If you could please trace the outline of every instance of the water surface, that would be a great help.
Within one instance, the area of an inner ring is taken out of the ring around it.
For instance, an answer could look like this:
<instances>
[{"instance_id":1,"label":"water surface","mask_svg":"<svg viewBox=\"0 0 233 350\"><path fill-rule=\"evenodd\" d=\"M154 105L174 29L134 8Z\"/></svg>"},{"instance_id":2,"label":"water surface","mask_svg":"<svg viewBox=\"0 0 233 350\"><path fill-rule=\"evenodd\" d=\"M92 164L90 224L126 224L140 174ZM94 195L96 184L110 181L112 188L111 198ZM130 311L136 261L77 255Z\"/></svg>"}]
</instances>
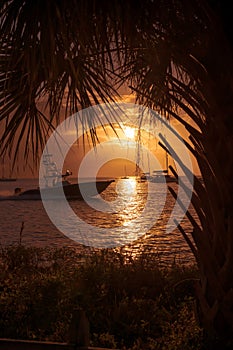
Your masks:
<instances>
[{"instance_id":1,"label":"water surface","mask_svg":"<svg viewBox=\"0 0 233 350\"><path fill-rule=\"evenodd\" d=\"M166 202L163 210L158 219L150 229L146 230L152 219L149 213L140 220L147 199L148 189L147 182L140 182L133 178L127 179L118 179L107 188L102 194L102 198L110 202L118 199L117 206L113 213L105 213L94 209L87 205L84 201L76 200L70 202L70 205L75 214L85 222L93 226L107 228L112 236L116 230L120 230L123 238L126 233L126 229L132 221L139 217L138 225L132 225L132 238L137 237L141 229L145 227L146 234L133 242L123 247L122 250L130 251L134 256L143 251L147 253L157 253L160 260L170 263L175 260L185 264L193 261L193 257L191 252L180 232L176 229L170 233L166 233L166 226L175 203L176 202L168 190L166 193ZM47 247L62 247L66 246L79 249L81 248L80 244L70 239L58 230L50 220L40 200L22 200L18 201L4 200L0 200L0 244L4 246L19 243L19 235L23 222L24 228L23 227L22 243L28 246ZM0 199L13 193L15 187L21 187L24 189L34 188L38 186L38 179L22 179L15 182L4 182L0 183ZM189 235L193 229L186 217L182 222L182 226ZM161 199L162 194L159 190L159 184L157 184L156 199L153 205L159 204ZM89 239L85 232L78 228L82 233L84 242L89 245ZM177 192L177 183L168 184ZM69 218L64 216L64 224L69 226ZM194 211L190 207L190 211L195 215ZM154 208L150 208L150 213L153 209ZM94 202L99 200L93 199Z\"/></svg>"}]
</instances>

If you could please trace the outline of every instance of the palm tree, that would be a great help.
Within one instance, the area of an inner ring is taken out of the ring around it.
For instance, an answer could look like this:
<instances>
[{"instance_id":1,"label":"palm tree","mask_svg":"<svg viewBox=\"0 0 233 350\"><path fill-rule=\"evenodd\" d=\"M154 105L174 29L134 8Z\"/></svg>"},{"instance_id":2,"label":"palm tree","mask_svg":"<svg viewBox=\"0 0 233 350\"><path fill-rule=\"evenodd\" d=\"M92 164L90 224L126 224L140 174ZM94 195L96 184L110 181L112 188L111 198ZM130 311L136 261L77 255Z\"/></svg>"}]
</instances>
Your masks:
<instances>
[{"instance_id":1,"label":"palm tree","mask_svg":"<svg viewBox=\"0 0 233 350\"><path fill-rule=\"evenodd\" d=\"M193 226L192 241L180 226L178 226L193 252L200 270L200 282L196 286L200 309L200 316L209 341L215 343L219 340L222 346L232 341L233 323L233 275L232 271L233 255L233 203L233 187L231 179L233 164L232 110L233 90L233 71L232 48L226 36L220 19L206 1L193 0L188 2L184 0L173 0L168 3L164 0L128 1L97 2L80 0L62 1L46 1L12 0L0 5L1 24L0 55L0 104L1 112L0 121L9 120L0 141L1 150L20 146L24 133L28 142L31 137L34 155L38 153L55 122L59 122L61 107L65 100L65 111L69 114L95 103L110 101L117 93L119 84L127 84L136 92L138 101L150 107L158 109L167 117L173 117L183 123L190 134L190 142L187 146L197 159L204 180L203 184L196 178L192 201L201 222L196 222L188 211L187 215ZM178 115L182 109L195 123L196 128ZM39 102L41 98L46 100L49 112L49 117L40 108ZM28 143L26 142L25 158L28 154ZM96 133L92 134L94 143Z\"/></svg>"},{"instance_id":2,"label":"palm tree","mask_svg":"<svg viewBox=\"0 0 233 350\"><path fill-rule=\"evenodd\" d=\"M148 43L148 49L142 52L137 52L135 62L135 74L132 79L133 88L137 91L139 102L146 104L151 107L158 107L169 115L174 117L185 125L190 134L191 145L187 145L196 158L204 181L204 186L196 177L192 202L201 223L196 222L188 211L187 215L193 227L192 237L194 244L179 225L180 230L193 252L199 267L201 280L196 286L201 312L201 318L210 342L217 343L217 338L222 349L228 342L232 347L233 315L233 270L232 266L233 258L233 201L233 187L231 179L231 174L233 167L233 130L232 126L233 70L232 49L228 44L217 19L213 14L209 19L204 16L193 17L194 22L198 19L202 25L198 26L203 32L188 32L187 21L192 21L182 14L174 23L169 22L169 27L165 41L157 44L153 37ZM180 118L177 110L186 112L196 124L195 128ZM179 41L174 36L178 27L180 31ZM169 60L164 61L164 51ZM154 64L155 57L159 64ZM194 28L193 22L190 28ZM210 9L207 13L212 14Z\"/></svg>"}]
</instances>

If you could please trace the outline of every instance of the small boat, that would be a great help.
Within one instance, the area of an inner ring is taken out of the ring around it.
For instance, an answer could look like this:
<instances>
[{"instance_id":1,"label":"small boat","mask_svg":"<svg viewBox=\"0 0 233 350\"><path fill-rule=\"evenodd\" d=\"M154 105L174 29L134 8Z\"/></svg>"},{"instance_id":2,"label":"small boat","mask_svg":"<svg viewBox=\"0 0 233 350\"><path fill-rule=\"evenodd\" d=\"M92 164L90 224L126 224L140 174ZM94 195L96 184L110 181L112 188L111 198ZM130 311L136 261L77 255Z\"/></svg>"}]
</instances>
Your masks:
<instances>
[{"instance_id":1,"label":"small boat","mask_svg":"<svg viewBox=\"0 0 233 350\"><path fill-rule=\"evenodd\" d=\"M140 176L140 177L139 181L142 182L149 181L151 176L150 177L150 173L148 172L144 173L143 172Z\"/></svg>"},{"instance_id":2,"label":"small boat","mask_svg":"<svg viewBox=\"0 0 233 350\"><path fill-rule=\"evenodd\" d=\"M120 179L127 179L131 178L127 175L126 166L124 168L125 175L121 176Z\"/></svg>"},{"instance_id":3,"label":"small boat","mask_svg":"<svg viewBox=\"0 0 233 350\"><path fill-rule=\"evenodd\" d=\"M152 175L151 177L150 175L149 181L155 183L160 183L167 182L167 183L176 182L177 184L177 179L175 177L168 174L167 170L163 170L159 171L154 171Z\"/></svg>"},{"instance_id":4,"label":"small boat","mask_svg":"<svg viewBox=\"0 0 233 350\"><path fill-rule=\"evenodd\" d=\"M169 174L169 170L168 161L169 161L168 156L169 152L167 150L163 145L162 148L164 148L165 152L165 169L163 170L157 170L153 171L152 175L149 177L149 181L155 183L164 183L162 182L171 183L176 183L178 182L176 178L176 177L173 176Z\"/></svg>"},{"instance_id":5,"label":"small boat","mask_svg":"<svg viewBox=\"0 0 233 350\"><path fill-rule=\"evenodd\" d=\"M20 199L35 200L44 198L49 199L58 199L62 197L60 190L62 186L66 199L85 199L82 197L93 197L101 193L115 180L93 181L91 182L71 183L66 179L73 174L70 170L66 170L65 174L61 175L57 169L56 163L51 160L52 154L48 154L43 158L43 162L46 171L44 176L45 182L45 187L26 190L22 192L21 188L15 188L14 199Z\"/></svg>"},{"instance_id":6,"label":"small boat","mask_svg":"<svg viewBox=\"0 0 233 350\"><path fill-rule=\"evenodd\" d=\"M153 171L152 176L149 172L147 173L143 173L140 177L139 181L142 182L148 181L150 182L157 183L161 183L165 182L169 183L173 182L177 182L177 179L173 176L169 175L167 170L159 170L157 171Z\"/></svg>"}]
</instances>

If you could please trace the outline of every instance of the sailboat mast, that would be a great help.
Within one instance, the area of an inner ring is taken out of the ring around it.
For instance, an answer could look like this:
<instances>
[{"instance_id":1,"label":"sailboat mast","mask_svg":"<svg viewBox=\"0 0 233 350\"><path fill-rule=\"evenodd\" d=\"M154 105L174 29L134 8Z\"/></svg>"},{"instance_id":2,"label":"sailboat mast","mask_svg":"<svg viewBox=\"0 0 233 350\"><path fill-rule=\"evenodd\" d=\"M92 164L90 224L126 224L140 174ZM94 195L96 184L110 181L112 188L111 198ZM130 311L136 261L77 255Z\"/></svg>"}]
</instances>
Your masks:
<instances>
[{"instance_id":1,"label":"sailboat mast","mask_svg":"<svg viewBox=\"0 0 233 350\"><path fill-rule=\"evenodd\" d=\"M5 163L4 165L5 161L5 158L3 158L2 171L2 178L6 177L5 176Z\"/></svg>"},{"instance_id":2,"label":"sailboat mast","mask_svg":"<svg viewBox=\"0 0 233 350\"><path fill-rule=\"evenodd\" d=\"M166 166L165 170L166 168L166 173L168 173L168 153L169 152L165 151L166 155L165 156L165 168Z\"/></svg>"}]
</instances>

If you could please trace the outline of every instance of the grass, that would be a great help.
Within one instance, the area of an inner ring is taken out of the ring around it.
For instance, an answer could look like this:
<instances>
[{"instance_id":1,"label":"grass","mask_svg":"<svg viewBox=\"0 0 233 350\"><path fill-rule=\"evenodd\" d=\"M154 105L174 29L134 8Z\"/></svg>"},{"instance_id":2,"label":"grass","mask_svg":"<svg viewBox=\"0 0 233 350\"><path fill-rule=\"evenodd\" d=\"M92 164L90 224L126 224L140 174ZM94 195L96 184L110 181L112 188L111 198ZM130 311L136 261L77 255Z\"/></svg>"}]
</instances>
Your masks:
<instances>
[{"instance_id":1,"label":"grass","mask_svg":"<svg viewBox=\"0 0 233 350\"><path fill-rule=\"evenodd\" d=\"M196 267L183 267L175 265L166 269L160 267L157 256L152 254L143 254L137 258L117 252L105 250L93 253L84 259L82 255L70 249L52 249L28 248L20 245L14 247L2 248L0 252L0 337L57 341L63 342L68 340L70 335L70 324L74 310L84 310L90 325L91 346L98 346L131 350L146 349L177 350L202 349L202 332L196 319L196 304L194 294L194 281L199 277Z\"/></svg>"}]
</instances>

